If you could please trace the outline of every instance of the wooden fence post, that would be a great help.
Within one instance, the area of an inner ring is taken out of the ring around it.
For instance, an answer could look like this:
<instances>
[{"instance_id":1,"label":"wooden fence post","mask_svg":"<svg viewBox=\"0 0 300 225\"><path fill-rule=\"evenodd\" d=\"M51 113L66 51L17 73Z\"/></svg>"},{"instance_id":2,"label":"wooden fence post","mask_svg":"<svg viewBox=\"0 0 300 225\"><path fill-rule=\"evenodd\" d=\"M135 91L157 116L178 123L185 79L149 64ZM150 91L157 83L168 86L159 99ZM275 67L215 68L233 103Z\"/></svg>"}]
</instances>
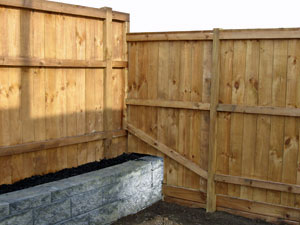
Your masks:
<instances>
[{"instance_id":1,"label":"wooden fence post","mask_svg":"<svg viewBox=\"0 0 300 225\"><path fill-rule=\"evenodd\" d=\"M206 212L212 212L216 211L216 198L215 183L214 178L216 167L216 146L217 124L217 110L219 94L219 87L220 65L220 46L219 33L219 29L214 29L213 36L213 51L212 55L213 59L212 64L212 76L211 85L210 118L209 144L209 153L208 170L207 193L207 199Z\"/></svg>"},{"instance_id":2,"label":"wooden fence post","mask_svg":"<svg viewBox=\"0 0 300 225\"><path fill-rule=\"evenodd\" d=\"M123 37L124 41L123 46L124 44L123 51L123 60L127 61L128 62L126 69L125 67L124 70L124 93L124 97L123 122L123 129L126 130L127 128L127 107L126 100L128 96L128 65L129 64L128 59L128 54L129 54L126 36L127 36L127 32L128 34L130 29L129 24L129 22L124 22L123 29Z\"/></svg>"},{"instance_id":3,"label":"wooden fence post","mask_svg":"<svg viewBox=\"0 0 300 225\"><path fill-rule=\"evenodd\" d=\"M109 78L112 74L112 8L104 7L103 10L105 10L106 14L106 18L104 24L104 46L103 51L104 49L104 55L106 64L106 68L104 73L103 82L103 127L104 131L109 130L112 123L112 117L108 114L111 114L110 109L108 109L108 106L111 106L111 100L112 102L111 95L107 94L109 86ZM106 156L109 145L105 144L104 145L104 153Z\"/></svg>"}]
</instances>

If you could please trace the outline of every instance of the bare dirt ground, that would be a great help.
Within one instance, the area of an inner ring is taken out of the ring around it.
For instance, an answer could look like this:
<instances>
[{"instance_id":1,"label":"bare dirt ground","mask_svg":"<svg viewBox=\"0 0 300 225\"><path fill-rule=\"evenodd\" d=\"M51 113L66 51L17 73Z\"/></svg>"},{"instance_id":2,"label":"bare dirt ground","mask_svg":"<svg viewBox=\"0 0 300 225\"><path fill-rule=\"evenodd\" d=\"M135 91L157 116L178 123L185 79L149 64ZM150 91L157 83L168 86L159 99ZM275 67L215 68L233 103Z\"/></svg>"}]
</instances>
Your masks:
<instances>
[{"instance_id":1,"label":"bare dirt ground","mask_svg":"<svg viewBox=\"0 0 300 225\"><path fill-rule=\"evenodd\" d=\"M132 215L122 218L112 225L269 225L271 224L261 221L257 220L253 220L241 217L232 215L222 212L217 212L213 214L207 214L204 209L196 209L160 201L148 208L134 215Z\"/></svg>"}]
</instances>

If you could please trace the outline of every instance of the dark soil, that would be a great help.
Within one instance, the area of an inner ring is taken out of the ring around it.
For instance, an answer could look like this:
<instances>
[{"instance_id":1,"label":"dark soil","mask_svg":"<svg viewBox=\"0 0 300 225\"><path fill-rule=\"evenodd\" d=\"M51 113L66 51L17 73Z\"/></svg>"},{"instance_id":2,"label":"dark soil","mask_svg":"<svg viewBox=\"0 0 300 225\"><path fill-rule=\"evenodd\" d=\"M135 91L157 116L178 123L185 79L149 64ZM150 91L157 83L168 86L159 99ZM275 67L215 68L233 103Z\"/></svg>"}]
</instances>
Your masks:
<instances>
[{"instance_id":1,"label":"dark soil","mask_svg":"<svg viewBox=\"0 0 300 225\"><path fill-rule=\"evenodd\" d=\"M103 159L103 160L82 165L75 168L64 169L55 173L51 173L44 175L33 176L9 185L0 185L0 195L2 194L11 192L43 184L55 181L78 175L97 170L112 166L126 162L130 160L135 160L146 155L134 154L124 154L120 156L112 159Z\"/></svg>"},{"instance_id":2,"label":"dark soil","mask_svg":"<svg viewBox=\"0 0 300 225\"><path fill-rule=\"evenodd\" d=\"M270 224L259 220L253 220L229 214L222 212L218 212L211 214L207 214L204 209L196 209L160 201L148 208L134 215L132 215L122 218L112 225L268 225Z\"/></svg>"}]
</instances>

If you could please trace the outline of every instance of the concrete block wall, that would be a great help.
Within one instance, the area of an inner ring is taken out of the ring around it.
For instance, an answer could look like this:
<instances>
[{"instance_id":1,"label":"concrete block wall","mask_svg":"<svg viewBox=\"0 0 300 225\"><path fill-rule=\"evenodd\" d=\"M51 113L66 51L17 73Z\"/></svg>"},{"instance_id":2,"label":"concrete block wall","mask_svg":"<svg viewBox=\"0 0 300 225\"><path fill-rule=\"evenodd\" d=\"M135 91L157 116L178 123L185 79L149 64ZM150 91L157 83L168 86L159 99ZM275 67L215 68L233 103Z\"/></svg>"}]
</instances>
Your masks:
<instances>
[{"instance_id":1,"label":"concrete block wall","mask_svg":"<svg viewBox=\"0 0 300 225\"><path fill-rule=\"evenodd\" d=\"M139 159L126 162L118 165L57 181L18 191L0 195L0 225L87 225L101 225L110 224L120 218L137 212L149 206L158 201L162 198L163 162L161 158L148 156Z\"/></svg>"}]
</instances>

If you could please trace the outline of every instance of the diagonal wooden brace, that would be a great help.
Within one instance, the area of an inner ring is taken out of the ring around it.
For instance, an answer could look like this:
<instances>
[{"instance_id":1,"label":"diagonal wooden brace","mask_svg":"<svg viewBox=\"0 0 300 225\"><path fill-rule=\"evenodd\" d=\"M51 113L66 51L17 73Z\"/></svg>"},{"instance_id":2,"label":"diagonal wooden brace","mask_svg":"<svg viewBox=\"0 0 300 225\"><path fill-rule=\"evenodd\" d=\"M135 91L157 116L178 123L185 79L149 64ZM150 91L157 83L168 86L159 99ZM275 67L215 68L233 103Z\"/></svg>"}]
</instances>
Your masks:
<instances>
[{"instance_id":1,"label":"diagonal wooden brace","mask_svg":"<svg viewBox=\"0 0 300 225\"><path fill-rule=\"evenodd\" d=\"M127 130L132 134L143 141L161 152L174 160L185 167L199 175L201 177L205 179L207 179L207 171L206 171L201 168L195 163L181 155L171 148L159 142L141 130L137 128L130 124L127 124Z\"/></svg>"}]
</instances>

